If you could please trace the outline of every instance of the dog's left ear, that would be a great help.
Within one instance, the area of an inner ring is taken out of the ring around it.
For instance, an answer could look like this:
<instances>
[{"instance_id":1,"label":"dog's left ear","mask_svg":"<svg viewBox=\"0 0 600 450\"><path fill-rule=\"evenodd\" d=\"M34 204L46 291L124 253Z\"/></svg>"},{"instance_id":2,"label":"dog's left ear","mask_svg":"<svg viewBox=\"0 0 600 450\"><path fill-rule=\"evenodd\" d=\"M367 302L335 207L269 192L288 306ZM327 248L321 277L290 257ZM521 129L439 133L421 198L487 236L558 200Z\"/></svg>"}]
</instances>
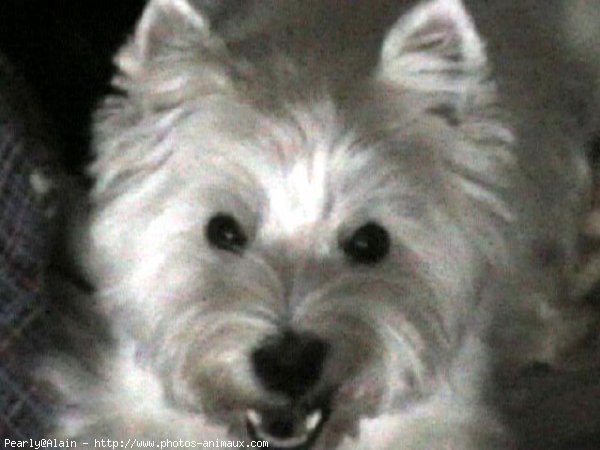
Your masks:
<instances>
[{"instance_id":1,"label":"dog's left ear","mask_svg":"<svg viewBox=\"0 0 600 450\"><path fill-rule=\"evenodd\" d=\"M170 57L178 51L187 51L192 47L200 47L208 42L210 38L210 26L208 17L188 0L149 0L135 31L130 41L117 56L116 63L124 74L135 76L141 72L154 61L162 57Z\"/></svg>"},{"instance_id":2,"label":"dog's left ear","mask_svg":"<svg viewBox=\"0 0 600 450\"><path fill-rule=\"evenodd\" d=\"M386 37L383 44L378 75L379 79L403 89L413 90L423 94L431 94L441 108L451 108L453 113L457 113L485 89L488 75L487 59L483 42L461 0L425 0L398 20Z\"/></svg>"}]
</instances>

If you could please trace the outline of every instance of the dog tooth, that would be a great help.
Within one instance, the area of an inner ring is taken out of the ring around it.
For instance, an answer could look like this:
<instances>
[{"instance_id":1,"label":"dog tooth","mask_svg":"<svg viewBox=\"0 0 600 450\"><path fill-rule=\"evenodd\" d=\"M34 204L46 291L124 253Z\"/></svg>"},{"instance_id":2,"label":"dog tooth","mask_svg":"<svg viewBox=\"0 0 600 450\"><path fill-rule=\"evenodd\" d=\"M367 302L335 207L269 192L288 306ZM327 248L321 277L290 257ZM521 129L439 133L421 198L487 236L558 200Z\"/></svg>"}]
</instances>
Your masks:
<instances>
[{"instance_id":1,"label":"dog tooth","mask_svg":"<svg viewBox=\"0 0 600 450\"><path fill-rule=\"evenodd\" d=\"M322 420L322 411L320 410L316 410L308 416L306 420L306 429L310 432L314 431Z\"/></svg>"},{"instance_id":2,"label":"dog tooth","mask_svg":"<svg viewBox=\"0 0 600 450\"><path fill-rule=\"evenodd\" d=\"M262 418L261 414L257 411L253 409L251 409L247 411L247 417L251 424L256 428L261 426L262 424Z\"/></svg>"}]
</instances>

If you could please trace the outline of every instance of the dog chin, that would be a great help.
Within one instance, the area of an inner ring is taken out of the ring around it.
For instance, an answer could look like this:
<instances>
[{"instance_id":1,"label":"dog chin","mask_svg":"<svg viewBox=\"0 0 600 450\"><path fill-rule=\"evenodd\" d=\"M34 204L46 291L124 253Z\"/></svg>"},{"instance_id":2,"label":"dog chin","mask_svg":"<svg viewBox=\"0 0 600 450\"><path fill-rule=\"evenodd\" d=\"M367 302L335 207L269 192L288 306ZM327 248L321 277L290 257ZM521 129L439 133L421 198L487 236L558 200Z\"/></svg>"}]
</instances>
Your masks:
<instances>
[{"instance_id":1,"label":"dog chin","mask_svg":"<svg viewBox=\"0 0 600 450\"><path fill-rule=\"evenodd\" d=\"M236 405L236 412L232 414L226 411L226 405L211 405L223 413L214 412L215 423L223 423L233 436L241 436L248 440L269 442L269 448L301 450L328 448L335 448L344 437L357 436L360 419L377 417L382 405L382 386L375 386L371 379L368 383L365 379L348 382L334 388L323 388L294 399L274 397L271 393L266 393L261 400L248 400L245 406L240 402ZM210 411L204 411L211 417Z\"/></svg>"}]
</instances>

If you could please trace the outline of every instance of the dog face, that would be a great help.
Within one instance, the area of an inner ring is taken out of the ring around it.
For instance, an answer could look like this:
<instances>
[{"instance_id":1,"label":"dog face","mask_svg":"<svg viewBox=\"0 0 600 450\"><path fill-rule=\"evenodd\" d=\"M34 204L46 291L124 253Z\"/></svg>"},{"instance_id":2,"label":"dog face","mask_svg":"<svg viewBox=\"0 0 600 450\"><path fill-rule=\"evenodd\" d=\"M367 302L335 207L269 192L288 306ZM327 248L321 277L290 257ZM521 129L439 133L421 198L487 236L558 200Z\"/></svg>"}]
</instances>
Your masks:
<instances>
[{"instance_id":1,"label":"dog face","mask_svg":"<svg viewBox=\"0 0 600 450\"><path fill-rule=\"evenodd\" d=\"M483 47L472 22L459 0L431 0L402 15L377 44L376 60L356 69L356 47L343 52L315 41L308 47L305 35L282 37L281 27L265 27L267 39L252 31L258 22L249 20L247 36L227 34L206 5L194 5L184 0L153 0L149 4L134 36L117 57L120 72L115 81L123 95L110 97L98 115L96 138L97 160L91 170L97 180L88 251L103 310L112 318L121 341L135 345L136 363L147 368L161 387L161 401L177 409L203 415L239 434L268 440L277 448L303 448L320 434L333 446L339 437L353 432L359 418L397 410L436 389L435 382L459 347L465 330L480 301L480 284L490 261L508 261L506 240L514 215L509 188L515 175L511 134L501 121ZM326 48L330 53L315 59L314 50ZM271 23L286 23L284 15Z\"/></svg>"}]
</instances>

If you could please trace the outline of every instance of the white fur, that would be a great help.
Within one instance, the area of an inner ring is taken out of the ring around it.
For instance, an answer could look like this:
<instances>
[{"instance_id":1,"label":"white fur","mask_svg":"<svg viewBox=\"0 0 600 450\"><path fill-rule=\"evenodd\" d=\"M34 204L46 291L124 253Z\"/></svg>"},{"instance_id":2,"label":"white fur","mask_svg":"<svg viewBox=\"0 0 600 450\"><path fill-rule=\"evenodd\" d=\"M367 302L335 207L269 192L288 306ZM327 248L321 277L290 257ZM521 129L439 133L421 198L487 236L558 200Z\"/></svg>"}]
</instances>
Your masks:
<instances>
[{"instance_id":1,"label":"white fur","mask_svg":"<svg viewBox=\"0 0 600 450\"><path fill-rule=\"evenodd\" d=\"M437 450L511 448L512 437L488 401L496 362L518 366L551 354L544 331L561 316L560 293L566 282L563 268L573 264L576 228L588 185L581 147L583 130L572 124L570 110L542 101L546 110L538 117L537 103L554 87L570 87L562 72L542 86L531 86L531 101L523 99L523 77L491 76L490 59L477 24L460 0L426 0L401 16L385 31L380 56L358 85L345 72L356 65L355 47L339 55L323 51L315 57L310 50L340 38L335 32L315 41L310 33L295 41L280 30L289 26L301 36L295 13L318 21L321 2L297 2L256 10L238 25L215 23L205 3L184 0L150 0L133 39L122 47L115 82L126 96L109 98L97 114L94 143L97 157L90 170L96 180L79 256L97 291L98 313L109 321L114 345L90 350L98 365L95 373L60 357L48 364L46 374L63 396L67 408L54 433L80 439L103 432L114 438L247 439L246 414L250 410L307 413L282 395L264 387L252 367L251 355L265 340L286 328L321 338L330 346L321 373L308 395L328 393L327 407L332 411L312 449ZM362 265L350 260L340 245L365 223L377 222L390 233L390 253L376 265ZM217 249L206 240L206 225L216 213L234 216L247 237L248 246L238 253ZM536 255L537 245L558 249L558 262L541 262ZM241 38L249 30L249 44Z\"/></svg>"}]
</instances>

